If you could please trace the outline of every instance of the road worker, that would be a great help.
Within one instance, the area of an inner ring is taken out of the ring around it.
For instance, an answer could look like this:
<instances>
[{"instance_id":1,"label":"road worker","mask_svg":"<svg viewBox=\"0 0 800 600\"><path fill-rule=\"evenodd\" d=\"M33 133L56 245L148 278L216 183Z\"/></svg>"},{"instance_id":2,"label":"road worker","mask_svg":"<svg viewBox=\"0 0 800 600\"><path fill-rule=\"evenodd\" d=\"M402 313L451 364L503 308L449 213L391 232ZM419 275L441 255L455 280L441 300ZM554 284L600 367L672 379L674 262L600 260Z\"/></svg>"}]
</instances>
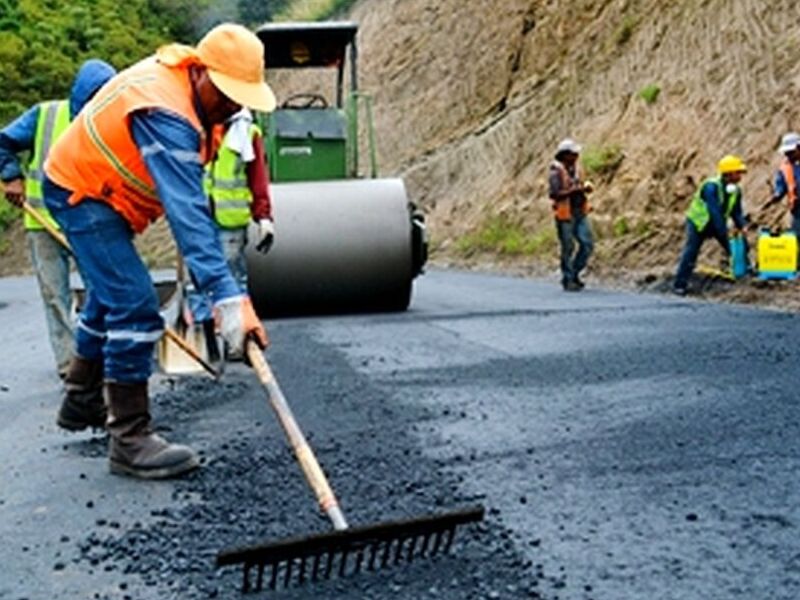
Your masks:
<instances>
[{"instance_id":1,"label":"road worker","mask_svg":"<svg viewBox=\"0 0 800 600\"><path fill-rule=\"evenodd\" d=\"M67 235L89 291L76 328L76 353L68 375L64 405L84 409L87 425L101 412L101 397L75 393L94 389L98 381L79 378L87 365L102 365L103 395L108 409L109 459L111 472L142 478L161 478L179 475L199 465L196 453L188 447L170 443L154 433L150 426L148 380L151 374L153 347L164 331L157 296L147 269L135 249L132 238L165 213L180 252L202 291L209 294L220 323L220 334L233 349L241 349L247 338L265 348L268 339L247 295L242 292L227 267L217 231L203 189L204 165L211 159L222 136L219 127L244 106L267 112L275 107L275 97L264 79L264 48L257 36L242 26L222 23L205 35L196 47L172 43L117 75L95 97L55 145L45 166L46 205Z\"/></svg>"},{"instance_id":2,"label":"road worker","mask_svg":"<svg viewBox=\"0 0 800 600\"><path fill-rule=\"evenodd\" d=\"M66 129L84 105L115 73L113 67L100 60L92 59L84 62L73 79L69 100L46 101L36 104L0 131L0 174L7 199L14 205L20 207L25 202L56 230L58 226L49 214L43 203L42 184L44 179L43 164L53 144ZM74 348L72 324L70 314L70 288L69 284L70 262L69 251L54 238L36 218L26 213L23 218L31 264L35 272L44 308L50 343L56 362L57 371L61 379L65 377ZM18 156L26 151L30 157L24 173Z\"/></svg>"},{"instance_id":3,"label":"road worker","mask_svg":"<svg viewBox=\"0 0 800 600\"><path fill-rule=\"evenodd\" d=\"M254 122L250 110L244 109L231 118L224 138L213 161L206 166L206 189L212 214L219 229L220 239L227 263L242 292L247 293L247 271L245 251L248 241L248 227L251 221L256 224L254 246L257 251L267 254L274 240L274 229L269 191L269 176L265 161L262 132ZM208 353L212 360L218 359L212 314L205 296L196 292L194 282L190 281L187 286L187 293L192 314L195 321L201 327L208 346Z\"/></svg>"},{"instance_id":4,"label":"road worker","mask_svg":"<svg viewBox=\"0 0 800 600\"><path fill-rule=\"evenodd\" d=\"M578 275L585 268L594 246L592 233L588 218L590 207L587 197L593 190L591 183L582 181L578 163L581 147L570 138L561 141L556 150L555 159L549 166L549 195L553 208L557 233L560 244L560 264L562 276L561 282L564 291L578 291L584 288L584 284ZM578 243L577 254L574 250L574 240Z\"/></svg>"},{"instance_id":5,"label":"road worker","mask_svg":"<svg viewBox=\"0 0 800 600\"><path fill-rule=\"evenodd\" d=\"M795 235L800 239L800 202L798 202L798 182L800 182L800 133L790 132L782 136L779 151L784 156L775 175L771 199L762 207L765 208L787 197L789 214L791 215L791 228Z\"/></svg>"},{"instance_id":6,"label":"road worker","mask_svg":"<svg viewBox=\"0 0 800 600\"><path fill-rule=\"evenodd\" d=\"M682 296L687 294L688 282L695 267L698 254L704 241L712 237L718 241L729 260L731 254L727 221L730 217L734 224L733 234L741 234L746 226L746 221L742 207L742 191L739 183L747 169L743 161L737 156L726 155L718 163L718 176L704 180L694 195L686 214L686 241L679 263L673 287L674 293Z\"/></svg>"}]
</instances>

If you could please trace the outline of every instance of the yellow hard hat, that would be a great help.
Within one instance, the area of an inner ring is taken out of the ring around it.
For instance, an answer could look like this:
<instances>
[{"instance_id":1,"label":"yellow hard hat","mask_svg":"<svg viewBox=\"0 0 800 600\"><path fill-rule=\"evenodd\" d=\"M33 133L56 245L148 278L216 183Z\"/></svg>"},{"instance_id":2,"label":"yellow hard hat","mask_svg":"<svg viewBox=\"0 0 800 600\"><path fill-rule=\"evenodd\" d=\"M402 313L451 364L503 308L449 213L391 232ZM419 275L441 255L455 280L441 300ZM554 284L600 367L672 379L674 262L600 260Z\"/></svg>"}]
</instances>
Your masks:
<instances>
[{"instance_id":1,"label":"yellow hard hat","mask_svg":"<svg viewBox=\"0 0 800 600\"><path fill-rule=\"evenodd\" d=\"M732 155L726 155L718 162L718 170L720 174L724 174L740 172L746 172L747 168L744 162L739 157Z\"/></svg>"}]
</instances>

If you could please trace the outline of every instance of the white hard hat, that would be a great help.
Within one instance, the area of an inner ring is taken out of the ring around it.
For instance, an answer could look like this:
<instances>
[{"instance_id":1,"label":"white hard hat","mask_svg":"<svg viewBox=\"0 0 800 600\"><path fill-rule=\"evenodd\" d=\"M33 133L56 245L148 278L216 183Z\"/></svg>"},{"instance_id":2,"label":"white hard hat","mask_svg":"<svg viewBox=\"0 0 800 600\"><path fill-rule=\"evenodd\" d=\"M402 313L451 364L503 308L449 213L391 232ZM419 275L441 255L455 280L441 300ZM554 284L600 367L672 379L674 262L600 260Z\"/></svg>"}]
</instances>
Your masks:
<instances>
[{"instance_id":1,"label":"white hard hat","mask_svg":"<svg viewBox=\"0 0 800 600\"><path fill-rule=\"evenodd\" d=\"M564 152L569 152L575 154L580 154L581 150L581 146L574 141L574 140L570 138L566 138L559 143L556 152L556 156Z\"/></svg>"},{"instance_id":2,"label":"white hard hat","mask_svg":"<svg viewBox=\"0 0 800 600\"><path fill-rule=\"evenodd\" d=\"M789 152L796 149L800 146L800 134L793 132L789 132L782 137L779 149L779 152L784 153Z\"/></svg>"}]
</instances>

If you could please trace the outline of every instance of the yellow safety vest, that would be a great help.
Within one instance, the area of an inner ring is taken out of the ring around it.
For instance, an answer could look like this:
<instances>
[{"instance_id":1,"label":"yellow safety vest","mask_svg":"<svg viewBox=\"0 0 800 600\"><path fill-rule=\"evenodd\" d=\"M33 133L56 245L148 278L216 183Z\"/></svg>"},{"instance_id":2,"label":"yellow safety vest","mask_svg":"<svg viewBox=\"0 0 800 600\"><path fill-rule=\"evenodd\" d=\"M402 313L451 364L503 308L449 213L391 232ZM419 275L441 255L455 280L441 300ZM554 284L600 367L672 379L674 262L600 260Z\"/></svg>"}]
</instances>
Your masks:
<instances>
[{"instance_id":1,"label":"yellow safety vest","mask_svg":"<svg viewBox=\"0 0 800 600\"><path fill-rule=\"evenodd\" d=\"M69 101L64 100L44 102L40 104L35 136L33 152L26 174L25 191L27 202L42 214L49 223L58 228L57 224L44 205L43 191L44 171L43 166L51 148L55 142L66 130L70 123ZM40 230L44 228L35 219L26 213L24 217L24 225L27 230Z\"/></svg>"},{"instance_id":2,"label":"yellow safety vest","mask_svg":"<svg viewBox=\"0 0 800 600\"><path fill-rule=\"evenodd\" d=\"M702 183L695 193L688 209L686 212L686 217L693 222L698 231L702 231L706 226L710 219L710 214L707 206L701 195L703 187L708 183L715 183L717 187L718 197L723 214L726 219L730 217L740 193L738 185L735 193L728 195L728 203L724 204L723 183L721 177L707 179Z\"/></svg>"},{"instance_id":3,"label":"yellow safety vest","mask_svg":"<svg viewBox=\"0 0 800 600\"><path fill-rule=\"evenodd\" d=\"M219 226L223 228L239 228L247 226L251 218L251 211L252 195L247 183L246 165L241 159L238 153L229 148L226 136L218 150L215 160L206 167L206 175L205 182L206 192L210 200L212 211ZM261 135L260 129L254 123L250 128L251 139L257 135Z\"/></svg>"}]
</instances>

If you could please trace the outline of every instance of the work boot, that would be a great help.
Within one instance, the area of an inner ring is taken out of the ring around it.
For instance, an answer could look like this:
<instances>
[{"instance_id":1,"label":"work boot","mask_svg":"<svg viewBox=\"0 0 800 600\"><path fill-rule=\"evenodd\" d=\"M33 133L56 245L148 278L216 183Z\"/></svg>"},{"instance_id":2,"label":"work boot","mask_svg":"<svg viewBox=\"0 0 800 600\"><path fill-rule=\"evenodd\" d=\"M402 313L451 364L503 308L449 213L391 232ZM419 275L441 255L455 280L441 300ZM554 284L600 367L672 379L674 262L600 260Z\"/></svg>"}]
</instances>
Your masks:
<instances>
[{"instance_id":1,"label":"work boot","mask_svg":"<svg viewBox=\"0 0 800 600\"><path fill-rule=\"evenodd\" d=\"M564 291L580 291L581 289L578 284L574 281L570 280L571 281L566 281L562 283L562 288L563 286Z\"/></svg>"},{"instance_id":2,"label":"work boot","mask_svg":"<svg viewBox=\"0 0 800 600\"><path fill-rule=\"evenodd\" d=\"M64 378L64 395L57 419L57 424L61 427L70 431L80 431L89 427L102 429L105 424L107 413L103 397L103 360L88 360L76 355L72 360Z\"/></svg>"},{"instance_id":3,"label":"work boot","mask_svg":"<svg viewBox=\"0 0 800 600\"><path fill-rule=\"evenodd\" d=\"M150 426L149 401L147 383L133 384L105 382L105 395L109 411L107 427L110 436L109 447L110 472L145 479L160 479L174 477L196 468L199 464L196 454L187 446L172 444L153 432Z\"/></svg>"},{"instance_id":4,"label":"work boot","mask_svg":"<svg viewBox=\"0 0 800 600\"><path fill-rule=\"evenodd\" d=\"M575 285L577 286L579 290L581 290L585 288L585 283L576 275L573 280Z\"/></svg>"}]
</instances>

